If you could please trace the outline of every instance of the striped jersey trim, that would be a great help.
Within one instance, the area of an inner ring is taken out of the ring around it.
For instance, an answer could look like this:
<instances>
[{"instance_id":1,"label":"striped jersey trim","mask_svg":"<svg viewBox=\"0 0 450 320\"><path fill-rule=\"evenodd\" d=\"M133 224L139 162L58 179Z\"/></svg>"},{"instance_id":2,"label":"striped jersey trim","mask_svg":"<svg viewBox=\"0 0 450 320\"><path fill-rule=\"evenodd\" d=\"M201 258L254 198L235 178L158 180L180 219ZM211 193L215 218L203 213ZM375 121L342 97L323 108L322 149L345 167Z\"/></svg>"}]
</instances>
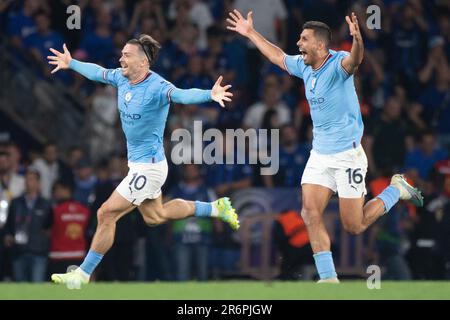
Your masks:
<instances>
[{"instance_id":1,"label":"striped jersey trim","mask_svg":"<svg viewBox=\"0 0 450 320\"><path fill-rule=\"evenodd\" d=\"M173 91L175 88L173 87L169 89L167 93L167 97L168 97L169 104L172 103L171 95Z\"/></svg>"},{"instance_id":2,"label":"striped jersey trim","mask_svg":"<svg viewBox=\"0 0 450 320\"><path fill-rule=\"evenodd\" d=\"M333 54L329 53L325 60L322 63L318 68L314 69L311 70L316 71L317 71L321 69L332 56L332 55Z\"/></svg>"},{"instance_id":3,"label":"striped jersey trim","mask_svg":"<svg viewBox=\"0 0 450 320\"><path fill-rule=\"evenodd\" d=\"M151 75L151 72L148 72L142 79L137 81L138 82L132 83L130 82L131 85L136 85L143 82L144 81Z\"/></svg>"},{"instance_id":4,"label":"striped jersey trim","mask_svg":"<svg viewBox=\"0 0 450 320\"><path fill-rule=\"evenodd\" d=\"M283 58L283 64L285 68L285 69L288 73L289 75L293 75L292 74L288 69L286 62L287 55L285 54Z\"/></svg>"},{"instance_id":5,"label":"striped jersey trim","mask_svg":"<svg viewBox=\"0 0 450 320\"><path fill-rule=\"evenodd\" d=\"M342 64L342 59L340 63L340 69L341 67L342 71L344 71L347 76L348 76L352 75L344 68Z\"/></svg>"}]
</instances>

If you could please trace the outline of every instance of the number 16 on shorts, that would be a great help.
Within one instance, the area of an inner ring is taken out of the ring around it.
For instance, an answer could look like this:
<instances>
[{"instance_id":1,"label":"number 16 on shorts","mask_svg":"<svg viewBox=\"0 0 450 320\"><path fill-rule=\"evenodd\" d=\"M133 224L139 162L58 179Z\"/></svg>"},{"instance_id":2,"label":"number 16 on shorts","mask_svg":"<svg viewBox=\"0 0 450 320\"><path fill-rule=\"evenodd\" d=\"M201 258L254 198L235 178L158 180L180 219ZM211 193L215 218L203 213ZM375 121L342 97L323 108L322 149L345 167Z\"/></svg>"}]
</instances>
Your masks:
<instances>
[{"instance_id":1,"label":"number 16 on shorts","mask_svg":"<svg viewBox=\"0 0 450 320\"><path fill-rule=\"evenodd\" d=\"M365 183L365 175L366 171L361 168L349 168L345 170L345 179L346 181L342 187L340 196L342 196L345 198L359 198L366 194ZM343 179L344 177L340 178Z\"/></svg>"},{"instance_id":2,"label":"number 16 on shorts","mask_svg":"<svg viewBox=\"0 0 450 320\"><path fill-rule=\"evenodd\" d=\"M361 184L363 181L363 176L361 173L362 168L358 168L354 169L350 168L345 171L348 173L348 182L350 185L354 183L355 184Z\"/></svg>"}]
</instances>

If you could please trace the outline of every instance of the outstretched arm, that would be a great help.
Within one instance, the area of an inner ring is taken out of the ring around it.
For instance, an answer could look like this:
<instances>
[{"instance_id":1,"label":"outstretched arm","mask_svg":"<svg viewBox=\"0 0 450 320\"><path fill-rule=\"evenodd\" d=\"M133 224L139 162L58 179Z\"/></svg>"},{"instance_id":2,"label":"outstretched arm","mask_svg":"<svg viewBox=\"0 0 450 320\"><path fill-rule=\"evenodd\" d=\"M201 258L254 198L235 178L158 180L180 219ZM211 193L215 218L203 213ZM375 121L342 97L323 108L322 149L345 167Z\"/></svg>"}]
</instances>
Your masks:
<instances>
[{"instance_id":1,"label":"outstretched arm","mask_svg":"<svg viewBox=\"0 0 450 320\"><path fill-rule=\"evenodd\" d=\"M208 102L213 100L219 103L221 107L225 107L224 101L231 101L232 93L227 91L232 85L221 86L221 83L224 77L220 76L216 82L211 90L191 89L183 89L175 88L169 93L171 100L176 103L185 104L195 104Z\"/></svg>"},{"instance_id":2,"label":"outstretched arm","mask_svg":"<svg viewBox=\"0 0 450 320\"><path fill-rule=\"evenodd\" d=\"M82 62L72 58L70 53L67 48L65 44L63 46L63 52L60 52L52 48L48 49L55 55L53 56L47 56L48 63L52 65L56 65L56 68L51 71L52 74L60 70L71 69L79 73L84 76L90 80L102 82L107 83L104 77L104 73L106 69L98 65L92 63L88 63Z\"/></svg>"},{"instance_id":3,"label":"outstretched arm","mask_svg":"<svg viewBox=\"0 0 450 320\"><path fill-rule=\"evenodd\" d=\"M346 21L349 25L350 33L353 37L353 42L351 50L350 55L346 57L342 60L342 66L349 74L353 74L361 63L363 59L364 51L364 46L356 15L352 11L351 19L346 15Z\"/></svg>"},{"instance_id":4,"label":"outstretched arm","mask_svg":"<svg viewBox=\"0 0 450 320\"><path fill-rule=\"evenodd\" d=\"M240 12L235 9L231 12L229 14L231 18L227 18L228 25L227 29L237 32L242 35L248 38L251 42L255 44L259 51L273 63L277 65L284 70L286 70L283 62L285 54L282 49L273 44L263 37L260 33L255 30L253 26L253 22L252 11L248 12L247 19L244 19Z\"/></svg>"}]
</instances>

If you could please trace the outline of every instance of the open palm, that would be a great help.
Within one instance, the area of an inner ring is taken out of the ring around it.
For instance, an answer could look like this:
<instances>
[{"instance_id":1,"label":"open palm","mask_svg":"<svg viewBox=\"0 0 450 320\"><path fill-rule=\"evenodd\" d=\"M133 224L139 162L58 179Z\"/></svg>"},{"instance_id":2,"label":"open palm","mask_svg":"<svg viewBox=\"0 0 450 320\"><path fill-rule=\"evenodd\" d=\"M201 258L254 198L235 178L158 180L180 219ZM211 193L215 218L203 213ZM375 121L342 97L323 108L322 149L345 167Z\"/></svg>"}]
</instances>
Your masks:
<instances>
[{"instance_id":1,"label":"open palm","mask_svg":"<svg viewBox=\"0 0 450 320\"><path fill-rule=\"evenodd\" d=\"M71 61L72 59L71 55L66 46L64 43L63 48L63 52L60 52L52 48L48 49L55 55L53 56L46 56L49 61L48 63L52 65L56 65L56 69L55 67L51 72L52 74L56 72L61 69L68 69Z\"/></svg>"},{"instance_id":2,"label":"open palm","mask_svg":"<svg viewBox=\"0 0 450 320\"><path fill-rule=\"evenodd\" d=\"M221 83L223 79L223 76L220 76L217 80L213 87L211 91L211 99L219 103L221 107L225 107L224 102L224 101L228 101L229 102L232 100L229 98L233 96L233 94L227 90L231 88L231 85L221 86Z\"/></svg>"},{"instance_id":3,"label":"open palm","mask_svg":"<svg viewBox=\"0 0 450 320\"><path fill-rule=\"evenodd\" d=\"M229 14L231 18L227 18L227 22L231 25L227 26L227 30L228 29L239 33L244 36L248 36L251 31L253 28L253 20L252 11L249 12L246 20L238 10L234 9L231 13L230 11Z\"/></svg>"},{"instance_id":4,"label":"open palm","mask_svg":"<svg viewBox=\"0 0 450 320\"><path fill-rule=\"evenodd\" d=\"M354 12L352 12L351 17L347 16L346 17L346 21L349 27L350 35L354 37L360 38L361 36L361 35L357 18Z\"/></svg>"}]
</instances>

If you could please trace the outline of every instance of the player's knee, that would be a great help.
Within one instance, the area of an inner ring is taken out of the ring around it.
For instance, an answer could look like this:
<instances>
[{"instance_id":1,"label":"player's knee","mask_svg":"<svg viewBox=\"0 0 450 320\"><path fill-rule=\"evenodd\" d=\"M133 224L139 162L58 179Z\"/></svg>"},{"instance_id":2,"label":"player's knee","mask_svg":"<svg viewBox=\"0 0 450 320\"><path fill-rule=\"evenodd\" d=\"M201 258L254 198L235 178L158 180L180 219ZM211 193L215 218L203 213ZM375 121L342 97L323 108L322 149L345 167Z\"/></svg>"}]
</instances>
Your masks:
<instances>
[{"instance_id":1,"label":"player's knee","mask_svg":"<svg viewBox=\"0 0 450 320\"><path fill-rule=\"evenodd\" d=\"M156 210L155 209L155 214L161 222L162 223L168 220L167 210L163 209L165 208L160 208Z\"/></svg>"},{"instance_id":2,"label":"player's knee","mask_svg":"<svg viewBox=\"0 0 450 320\"><path fill-rule=\"evenodd\" d=\"M345 223L344 221L343 226L344 230L350 234L353 235L358 235L364 231L364 227L360 224L354 223Z\"/></svg>"},{"instance_id":3,"label":"player's knee","mask_svg":"<svg viewBox=\"0 0 450 320\"><path fill-rule=\"evenodd\" d=\"M315 225L321 223L321 215L319 211L319 210L307 206L303 206L301 213L301 215L303 219L306 226Z\"/></svg>"},{"instance_id":4,"label":"player's knee","mask_svg":"<svg viewBox=\"0 0 450 320\"><path fill-rule=\"evenodd\" d=\"M105 224L110 223L114 221L114 216L111 211L107 206L103 205L97 210L97 218L98 224Z\"/></svg>"},{"instance_id":5,"label":"player's knee","mask_svg":"<svg viewBox=\"0 0 450 320\"><path fill-rule=\"evenodd\" d=\"M150 212L145 212L145 214L143 214L144 221L147 225L151 227L159 225L165 223L167 220L165 210L161 209L163 210L153 210Z\"/></svg>"},{"instance_id":6,"label":"player's knee","mask_svg":"<svg viewBox=\"0 0 450 320\"><path fill-rule=\"evenodd\" d=\"M154 218L155 217L146 216L148 215L143 215L144 222L145 222L147 226L152 227L154 227L160 224L160 222L159 220Z\"/></svg>"}]
</instances>

